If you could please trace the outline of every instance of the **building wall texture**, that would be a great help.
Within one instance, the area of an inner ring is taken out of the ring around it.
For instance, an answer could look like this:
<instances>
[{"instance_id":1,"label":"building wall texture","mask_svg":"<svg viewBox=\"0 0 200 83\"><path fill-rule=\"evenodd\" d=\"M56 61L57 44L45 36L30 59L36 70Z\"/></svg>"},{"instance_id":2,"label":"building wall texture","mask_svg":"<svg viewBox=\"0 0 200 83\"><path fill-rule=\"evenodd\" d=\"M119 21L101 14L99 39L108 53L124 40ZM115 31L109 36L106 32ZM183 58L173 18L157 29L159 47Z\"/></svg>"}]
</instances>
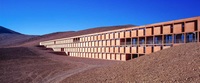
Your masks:
<instances>
[{"instance_id":1,"label":"building wall texture","mask_svg":"<svg viewBox=\"0 0 200 83\"><path fill-rule=\"evenodd\" d=\"M128 28L121 29L102 32L90 34L83 35L67 38L58 39L40 42L40 45L44 45L47 48L51 48L56 52L64 52L69 56L78 57L91 58L100 59L115 60L119 60L124 61L138 57L142 55L148 54L159 51L160 50L170 48L170 47L186 43L195 42L199 42L200 40L200 17L191 17L193 18L189 18L177 20L166 22L152 24L148 25L132 27Z\"/></svg>"}]
</instances>

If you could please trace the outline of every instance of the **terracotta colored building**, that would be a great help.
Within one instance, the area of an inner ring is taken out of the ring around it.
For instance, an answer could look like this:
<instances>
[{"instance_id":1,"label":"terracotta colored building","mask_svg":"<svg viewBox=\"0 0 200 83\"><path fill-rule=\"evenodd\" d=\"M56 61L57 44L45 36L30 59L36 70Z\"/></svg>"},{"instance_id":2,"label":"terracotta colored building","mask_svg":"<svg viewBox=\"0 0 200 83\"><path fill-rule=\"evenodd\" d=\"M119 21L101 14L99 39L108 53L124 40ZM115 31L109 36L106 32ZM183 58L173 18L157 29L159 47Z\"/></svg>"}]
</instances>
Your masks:
<instances>
[{"instance_id":1,"label":"terracotta colored building","mask_svg":"<svg viewBox=\"0 0 200 83\"><path fill-rule=\"evenodd\" d=\"M44 45L47 48L51 48L56 52L65 52L67 56L79 57L90 58L101 59L116 60L120 60L124 61L138 57L147 54L154 52L174 46L186 43L195 42L199 42L200 40L200 17L192 17L194 18L189 18L171 21L158 23L147 25L121 29L102 32L96 33L77 36L66 38L52 40L40 42L40 45Z\"/></svg>"}]
</instances>

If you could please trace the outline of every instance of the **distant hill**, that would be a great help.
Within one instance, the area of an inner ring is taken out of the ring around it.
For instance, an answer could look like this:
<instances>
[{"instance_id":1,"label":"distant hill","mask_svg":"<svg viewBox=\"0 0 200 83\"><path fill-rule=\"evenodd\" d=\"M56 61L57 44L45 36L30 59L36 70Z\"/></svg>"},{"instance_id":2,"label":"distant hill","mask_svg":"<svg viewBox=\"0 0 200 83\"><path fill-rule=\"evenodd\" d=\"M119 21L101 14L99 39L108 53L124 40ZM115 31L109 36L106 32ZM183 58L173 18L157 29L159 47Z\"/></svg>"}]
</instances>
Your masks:
<instances>
[{"instance_id":1,"label":"distant hill","mask_svg":"<svg viewBox=\"0 0 200 83\"><path fill-rule=\"evenodd\" d=\"M28 39L29 40L24 41L19 44L14 45L16 46L34 46L39 45L39 42L49 40L60 38L63 38L68 36L75 32L76 31L68 31L64 32L57 32L43 35Z\"/></svg>"},{"instance_id":2,"label":"distant hill","mask_svg":"<svg viewBox=\"0 0 200 83\"><path fill-rule=\"evenodd\" d=\"M18 32L16 32L14 31L6 28L2 26L0 26L0 34L6 33L9 34L22 34Z\"/></svg>"},{"instance_id":3,"label":"distant hill","mask_svg":"<svg viewBox=\"0 0 200 83\"><path fill-rule=\"evenodd\" d=\"M0 47L6 47L11 45L16 44L31 38L36 37L36 36L29 35L25 35L15 31L9 29L2 26L0 26Z\"/></svg>"},{"instance_id":4,"label":"distant hill","mask_svg":"<svg viewBox=\"0 0 200 83\"><path fill-rule=\"evenodd\" d=\"M82 30L78 31L71 35L69 37L82 35L95 33L102 32L106 31L119 29L126 28L135 27L135 25L129 25L131 24L127 25L122 25L112 26L108 26L100 27L92 28L84 30Z\"/></svg>"},{"instance_id":5,"label":"distant hill","mask_svg":"<svg viewBox=\"0 0 200 83\"><path fill-rule=\"evenodd\" d=\"M94 33L106 31L119 29L126 28L134 27L136 25L119 25L117 26L108 26L92 28L84 30L77 31L73 31L57 32L51 33L39 36L35 36L25 35L21 33L17 32L14 31L4 27L0 26L0 46L35 46L39 44L39 42L49 40L62 38L66 38L69 37L82 35Z\"/></svg>"},{"instance_id":6,"label":"distant hill","mask_svg":"<svg viewBox=\"0 0 200 83\"><path fill-rule=\"evenodd\" d=\"M94 33L106 31L119 29L126 28L134 27L136 25L120 25L116 26L111 26L99 27L87 29L86 30L74 31L58 32L47 34L43 35L33 38L30 39L22 43L20 46L30 46L37 45L40 43L38 42L49 40L61 38L65 38L70 37L82 35Z\"/></svg>"}]
</instances>

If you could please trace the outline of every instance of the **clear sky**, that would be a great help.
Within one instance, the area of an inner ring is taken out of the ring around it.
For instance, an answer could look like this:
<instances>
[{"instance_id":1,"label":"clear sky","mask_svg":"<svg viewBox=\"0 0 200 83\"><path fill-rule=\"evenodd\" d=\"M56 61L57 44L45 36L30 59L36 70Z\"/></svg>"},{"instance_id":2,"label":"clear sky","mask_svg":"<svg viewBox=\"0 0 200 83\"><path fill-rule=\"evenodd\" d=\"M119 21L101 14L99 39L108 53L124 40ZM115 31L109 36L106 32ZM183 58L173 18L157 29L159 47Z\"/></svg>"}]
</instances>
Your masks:
<instances>
[{"instance_id":1,"label":"clear sky","mask_svg":"<svg viewBox=\"0 0 200 83\"><path fill-rule=\"evenodd\" d=\"M200 0L0 0L0 26L3 26L21 33L33 35L40 35L54 32L63 31L67 31L71 30L75 31L90 28L102 26L106 26L119 25L127 24L142 25L172 20L196 16L200 16Z\"/></svg>"}]
</instances>

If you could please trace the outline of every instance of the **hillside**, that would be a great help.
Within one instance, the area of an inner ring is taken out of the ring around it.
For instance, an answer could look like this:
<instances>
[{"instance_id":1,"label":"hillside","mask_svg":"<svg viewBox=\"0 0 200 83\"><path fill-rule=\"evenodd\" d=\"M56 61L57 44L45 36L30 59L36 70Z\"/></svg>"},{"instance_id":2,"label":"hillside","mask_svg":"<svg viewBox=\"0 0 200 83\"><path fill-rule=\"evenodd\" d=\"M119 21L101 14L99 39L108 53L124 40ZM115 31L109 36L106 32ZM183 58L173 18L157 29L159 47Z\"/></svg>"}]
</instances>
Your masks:
<instances>
[{"instance_id":1,"label":"hillside","mask_svg":"<svg viewBox=\"0 0 200 83\"><path fill-rule=\"evenodd\" d=\"M60 38L62 38L70 35L75 32L73 31L68 31L64 32L57 32L43 35L32 38L29 39L25 41L18 44L15 44L15 46L29 46L27 47L31 46L34 46L39 45L39 42L49 40Z\"/></svg>"},{"instance_id":2,"label":"hillside","mask_svg":"<svg viewBox=\"0 0 200 83\"><path fill-rule=\"evenodd\" d=\"M15 47L13 48L0 48L0 83L50 83L46 81L48 81L54 79L50 77L52 77L56 76L58 73L60 76L60 72L67 71L75 67L76 67L76 65L68 63L63 63L55 61L50 60L45 57L41 56L41 54L37 51L31 48L23 47Z\"/></svg>"},{"instance_id":3,"label":"hillside","mask_svg":"<svg viewBox=\"0 0 200 83\"><path fill-rule=\"evenodd\" d=\"M68 37L75 36L82 35L95 33L99 32L103 32L106 31L119 29L126 28L134 27L136 25L119 25L117 26L108 26L100 27L92 28L84 30L77 31L77 32L70 36Z\"/></svg>"},{"instance_id":4,"label":"hillside","mask_svg":"<svg viewBox=\"0 0 200 83\"><path fill-rule=\"evenodd\" d=\"M3 33L12 34L20 34L22 33L16 32L14 31L9 29L2 26L0 26L0 34L5 34Z\"/></svg>"},{"instance_id":5,"label":"hillside","mask_svg":"<svg viewBox=\"0 0 200 83\"><path fill-rule=\"evenodd\" d=\"M120 25L116 26L112 26L98 27L84 30L76 31L72 31L60 32L52 33L36 37L28 40L24 42L17 46L34 46L39 44L39 42L49 40L55 39L64 38L75 36L77 36L81 35L94 33L106 31L119 29L126 28L134 27L134 25Z\"/></svg>"},{"instance_id":6,"label":"hillside","mask_svg":"<svg viewBox=\"0 0 200 83\"><path fill-rule=\"evenodd\" d=\"M82 73L77 74L65 79L62 83L80 83L78 82L86 83L105 82L110 83L110 82L114 83L119 82L124 82L143 83L141 82L150 83L158 83L162 82L171 83L177 82L178 83L196 83L200 82L200 44L198 43L190 43L184 45L172 47L172 48L164 50L147 55L131 60L126 62L115 64L111 66L93 69Z\"/></svg>"},{"instance_id":7,"label":"hillside","mask_svg":"<svg viewBox=\"0 0 200 83\"><path fill-rule=\"evenodd\" d=\"M39 36L35 36L20 34L22 33L16 32L14 31L1 26L0 27L0 45L1 47L14 46L26 46L30 47L31 46L35 46L39 44L39 42L49 40L55 39L64 38L75 36L81 35L94 33L106 31L112 30L126 28L133 27L136 25L119 25L117 26L110 26L100 27L92 28L84 30L76 31L71 31L59 32L51 33Z\"/></svg>"},{"instance_id":8,"label":"hillside","mask_svg":"<svg viewBox=\"0 0 200 83\"><path fill-rule=\"evenodd\" d=\"M36 36L29 35L25 35L18 32L16 32L12 30L8 29L4 27L0 26L0 47L5 47L10 45L17 44L21 42L29 39L34 37Z\"/></svg>"}]
</instances>

